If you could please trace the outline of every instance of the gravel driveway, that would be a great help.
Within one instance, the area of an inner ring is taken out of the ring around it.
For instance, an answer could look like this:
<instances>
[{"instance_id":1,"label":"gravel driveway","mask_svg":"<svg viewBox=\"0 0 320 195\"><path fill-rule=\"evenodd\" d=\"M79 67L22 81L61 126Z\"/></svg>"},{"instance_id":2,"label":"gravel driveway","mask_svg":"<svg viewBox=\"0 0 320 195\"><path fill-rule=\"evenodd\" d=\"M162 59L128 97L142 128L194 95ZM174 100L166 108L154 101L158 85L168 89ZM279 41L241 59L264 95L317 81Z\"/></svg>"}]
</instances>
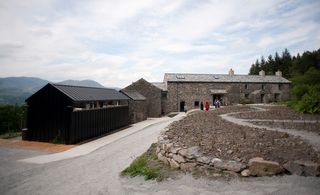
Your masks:
<instances>
[{"instance_id":1,"label":"gravel driveway","mask_svg":"<svg viewBox=\"0 0 320 195\"><path fill-rule=\"evenodd\" d=\"M290 176L266 178L255 178L227 181L219 179L215 181L210 181L203 179L195 179L188 175L181 175L180 179L161 182L150 181L146 182L141 178L119 178L119 172L129 165L136 157L146 151L149 146L155 141L160 131L174 120L175 118L147 127L142 130L107 145L89 154L75 158L44 164L31 164L23 162L17 162L17 158L7 153L15 155L11 150L17 150L19 154L19 149L13 149L7 150L0 147L1 161L1 165L6 169L0 169L0 186L1 194L91 194L197 194L317 194L320 190L320 178ZM25 157L34 156L33 154L23 156ZM1 157L5 156L6 160Z\"/></svg>"}]
</instances>

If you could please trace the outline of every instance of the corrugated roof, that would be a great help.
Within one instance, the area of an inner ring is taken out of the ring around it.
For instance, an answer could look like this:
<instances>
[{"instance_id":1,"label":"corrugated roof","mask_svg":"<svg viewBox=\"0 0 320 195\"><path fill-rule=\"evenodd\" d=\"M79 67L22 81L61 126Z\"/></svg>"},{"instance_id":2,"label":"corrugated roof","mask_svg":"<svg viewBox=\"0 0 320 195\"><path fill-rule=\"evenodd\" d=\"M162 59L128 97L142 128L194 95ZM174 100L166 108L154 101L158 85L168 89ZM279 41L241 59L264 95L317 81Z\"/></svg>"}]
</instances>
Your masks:
<instances>
[{"instance_id":1,"label":"corrugated roof","mask_svg":"<svg viewBox=\"0 0 320 195\"><path fill-rule=\"evenodd\" d=\"M125 89L120 91L129 97L133 100L139 101L140 100L146 100L146 98L137 91L135 90L127 90Z\"/></svg>"},{"instance_id":2,"label":"corrugated roof","mask_svg":"<svg viewBox=\"0 0 320 195\"><path fill-rule=\"evenodd\" d=\"M51 83L52 86L56 88L69 97L73 100L76 101L93 101L114 100L127 100L130 99L123 94L119 92L114 89L104 88L87 87L79 86L74 86L57 84L53 84Z\"/></svg>"},{"instance_id":3,"label":"corrugated roof","mask_svg":"<svg viewBox=\"0 0 320 195\"><path fill-rule=\"evenodd\" d=\"M165 73L165 79L163 80L170 82L234 82L239 83L237 82L254 83L291 83L290 81L280 76L270 75L263 76L257 75L231 75L233 76L226 74L197 74L177 73Z\"/></svg>"},{"instance_id":4,"label":"corrugated roof","mask_svg":"<svg viewBox=\"0 0 320 195\"><path fill-rule=\"evenodd\" d=\"M154 82L150 83L162 90L165 91L167 90L165 86L165 83L161 82Z\"/></svg>"}]
</instances>

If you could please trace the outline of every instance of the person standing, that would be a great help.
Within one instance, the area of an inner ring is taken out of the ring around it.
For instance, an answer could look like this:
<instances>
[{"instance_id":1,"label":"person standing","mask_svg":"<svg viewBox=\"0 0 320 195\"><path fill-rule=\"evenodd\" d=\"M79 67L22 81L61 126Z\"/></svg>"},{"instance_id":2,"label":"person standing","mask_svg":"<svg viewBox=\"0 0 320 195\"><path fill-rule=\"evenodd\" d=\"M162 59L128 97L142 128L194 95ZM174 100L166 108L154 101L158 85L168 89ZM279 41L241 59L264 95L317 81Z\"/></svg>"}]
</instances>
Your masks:
<instances>
[{"instance_id":1,"label":"person standing","mask_svg":"<svg viewBox=\"0 0 320 195\"><path fill-rule=\"evenodd\" d=\"M209 104L210 103L206 102L205 107L206 111L210 110L209 109Z\"/></svg>"},{"instance_id":2,"label":"person standing","mask_svg":"<svg viewBox=\"0 0 320 195\"><path fill-rule=\"evenodd\" d=\"M204 105L202 101L201 100L200 109L203 110L204 109Z\"/></svg>"}]
</instances>

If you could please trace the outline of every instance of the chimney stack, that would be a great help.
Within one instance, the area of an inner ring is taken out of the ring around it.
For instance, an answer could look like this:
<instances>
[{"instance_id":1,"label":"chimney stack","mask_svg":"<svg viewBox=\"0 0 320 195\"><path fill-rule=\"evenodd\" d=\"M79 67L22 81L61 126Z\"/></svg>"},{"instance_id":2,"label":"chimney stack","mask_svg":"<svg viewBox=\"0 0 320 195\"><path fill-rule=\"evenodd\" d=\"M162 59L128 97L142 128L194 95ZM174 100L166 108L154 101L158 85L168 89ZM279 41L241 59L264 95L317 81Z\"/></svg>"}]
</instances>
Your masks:
<instances>
[{"instance_id":1,"label":"chimney stack","mask_svg":"<svg viewBox=\"0 0 320 195\"><path fill-rule=\"evenodd\" d=\"M261 70L259 73L260 76L265 76L265 71Z\"/></svg>"},{"instance_id":2,"label":"chimney stack","mask_svg":"<svg viewBox=\"0 0 320 195\"><path fill-rule=\"evenodd\" d=\"M282 77L282 73L279 69L275 74L277 76Z\"/></svg>"},{"instance_id":3,"label":"chimney stack","mask_svg":"<svg viewBox=\"0 0 320 195\"><path fill-rule=\"evenodd\" d=\"M231 68L229 71L229 76L234 76L234 70Z\"/></svg>"}]
</instances>

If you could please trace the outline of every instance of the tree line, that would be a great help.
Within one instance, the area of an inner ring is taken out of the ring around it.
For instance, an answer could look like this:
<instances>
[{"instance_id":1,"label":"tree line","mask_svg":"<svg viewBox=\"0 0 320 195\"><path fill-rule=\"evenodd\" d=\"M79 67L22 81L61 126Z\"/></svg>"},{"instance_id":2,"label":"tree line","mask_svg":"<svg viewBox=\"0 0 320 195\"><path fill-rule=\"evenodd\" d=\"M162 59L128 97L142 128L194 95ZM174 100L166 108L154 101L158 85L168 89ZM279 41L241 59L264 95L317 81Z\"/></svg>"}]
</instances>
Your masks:
<instances>
[{"instance_id":1,"label":"tree line","mask_svg":"<svg viewBox=\"0 0 320 195\"><path fill-rule=\"evenodd\" d=\"M315 113L320 113L320 49L310 52L311 51L306 51L301 54L299 52L296 56L292 56L286 48L280 55L277 51L273 56L270 54L266 60L262 55L261 60L257 59L255 63L250 66L249 75L258 75L260 70L264 70L267 75L274 75L276 71L280 70L285 78L289 79L292 83L292 89L291 91L292 99L287 103L292 107L297 110L302 112Z\"/></svg>"},{"instance_id":2,"label":"tree line","mask_svg":"<svg viewBox=\"0 0 320 195\"><path fill-rule=\"evenodd\" d=\"M16 105L0 105L0 134L3 134L9 132L15 132L19 131L25 126L26 120L26 106Z\"/></svg>"}]
</instances>

